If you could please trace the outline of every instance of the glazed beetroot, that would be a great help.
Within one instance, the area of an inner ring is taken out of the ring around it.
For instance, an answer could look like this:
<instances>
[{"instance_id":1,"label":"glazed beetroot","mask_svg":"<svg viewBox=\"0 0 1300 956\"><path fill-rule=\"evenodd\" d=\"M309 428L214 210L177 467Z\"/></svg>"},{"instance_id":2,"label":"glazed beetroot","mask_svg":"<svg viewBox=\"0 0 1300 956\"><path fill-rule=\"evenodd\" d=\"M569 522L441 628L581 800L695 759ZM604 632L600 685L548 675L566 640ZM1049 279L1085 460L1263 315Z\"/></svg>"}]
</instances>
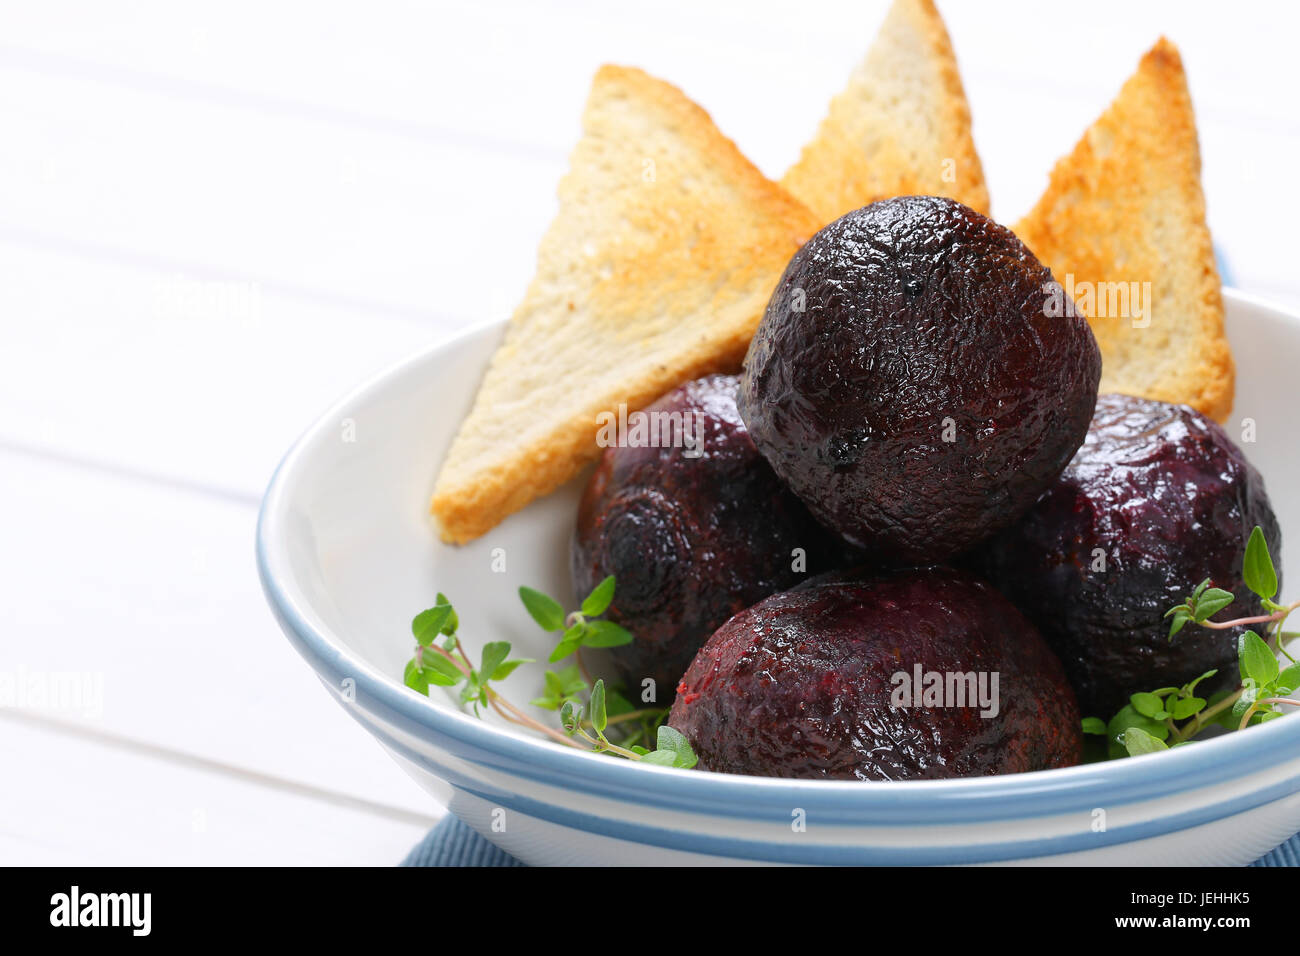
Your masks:
<instances>
[{"instance_id":1,"label":"glazed beetroot","mask_svg":"<svg viewBox=\"0 0 1300 956\"><path fill-rule=\"evenodd\" d=\"M1060 664L1032 625L991 586L969 574L942 568L834 574L766 599L725 623L700 650L679 686L669 723L688 737L703 768L723 772L784 777L892 780L1000 774L1066 766L1079 762L1082 746L1079 711ZM986 717L978 706L933 706L901 706L899 673L914 677L917 669L942 675L983 674L997 713ZM992 673L998 674L997 694L992 696Z\"/></svg>"},{"instance_id":2,"label":"glazed beetroot","mask_svg":"<svg viewBox=\"0 0 1300 956\"><path fill-rule=\"evenodd\" d=\"M1014 521L1056 477L1082 442L1097 394L1101 357L1086 319L1048 315L1050 273L1010 231L954 200L912 196L881 201L848 214L820 231L793 257L775 291L746 358L739 400L740 412L762 454L823 523L852 541L902 563L941 561Z\"/></svg>"},{"instance_id":3,"label":"glazed beetroot","mask_svg":"<svg viewBox=\"0 0 1300 956\"><path fill-rule=\"evenodd\" d=\"M1086 715L1110 718L1133 693L1181 684L1217 667L1217 680L1198 685L1201 693L1237 682L1236 645L1240 630L1214 630L1187 624L1171 642L1165 613L1208 576L1213 586L1233 592L1238 600L1215 616L1216 621L1259 614L1263 608L1241 581L1245 545L1254 526L1261 526L1274 559L1279 555L1280 532L1259 474L1217 424L1187 407L1115 394L1101 396L1086 441L1064 472L1023 519L975 551L975 562L1039 627L1061 657Z\"/></svg>"},{"instance_id":4,"label":"glazed beetroot","mask_svg":"<svg viewBox=\"0 0 1300 956\"><path fill-rule=\"evenodd\" d=\"M579 599L608 574L616 577L615 598L606 616L632 631L635 642L613 650L614 661L636 699L642 699L644 679L655 680L657 702L664 706L698 648L727 618L760 599L832 566L845 551L838 541L815 522L797 498L785 489L755 448L735 407L737 377L717 375L691 382L665 395L645 411L652 413L678 413L701 425L703 439L699 457L682 447L607 447L580 502L572 550L573 583Z\"/></svg>"}]
</instances>

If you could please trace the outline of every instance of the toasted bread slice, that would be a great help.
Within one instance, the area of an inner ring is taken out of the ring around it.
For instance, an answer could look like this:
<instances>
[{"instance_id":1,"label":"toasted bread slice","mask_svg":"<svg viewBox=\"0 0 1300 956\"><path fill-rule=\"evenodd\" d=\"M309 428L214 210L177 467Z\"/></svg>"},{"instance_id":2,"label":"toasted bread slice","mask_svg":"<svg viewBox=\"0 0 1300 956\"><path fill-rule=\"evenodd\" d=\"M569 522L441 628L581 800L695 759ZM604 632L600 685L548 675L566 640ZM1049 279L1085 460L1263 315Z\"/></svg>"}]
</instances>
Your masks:
<instances>
[{"instance_id":1,"label":"toasted bread slice","mask_svg":"<svg viewBox=\"0 0 1300 956\"><path fill-rule=\"evenodd\" d=\"M866 56L853 73L846 88L834 97L817 133L782 179L782 184L827 223L872 201L900 195L939 195L958 200L986 215L989 210L989 196L971 132L970 112L948 34L932 0L895 0Z\"/></svg>"},{"instance_id":2,"label":"toasted bread slice","mask_svg":"<svg viewBox=\"0 0 1300 956\"><path fill-rule=\"evenodd\" d=\"M1234 391L1234 365L1223 327L1223 306L1200 178L1200 157L1193 111L1179 52L1163 37L1144 57L1113 103L1053 171L1046 192L1014 231L1052 271L1068 292L1073 288L1081 311L1088 315L1103 355L1102 391L1115 391L1189 405L1221 422L1231 413ZM1117 292L1140 290L1150 282L1145 308L1114 308Z\"/></svg>"},{"instance_id":3,"label":"toasted bread slice","mask_svg":"<svg viewBox=\"0 0 1300 956\"><path fill-rule=\"evenodd\" d=\"M676 88L635 69L607 66L597 72L583 118L583 133L559 188L559 211L540 246L537 271L485 375L472 408L454 440L437 480L431 506L444 540L459 544L483 535L505 517L573 477L597 455L598 416L623 404L635 411L681 383L710 372L738 369L771 293L790 257L820 225L808 210L776 184L765 178L714 125L709 116Z\"/></svg>"}]
</instances>

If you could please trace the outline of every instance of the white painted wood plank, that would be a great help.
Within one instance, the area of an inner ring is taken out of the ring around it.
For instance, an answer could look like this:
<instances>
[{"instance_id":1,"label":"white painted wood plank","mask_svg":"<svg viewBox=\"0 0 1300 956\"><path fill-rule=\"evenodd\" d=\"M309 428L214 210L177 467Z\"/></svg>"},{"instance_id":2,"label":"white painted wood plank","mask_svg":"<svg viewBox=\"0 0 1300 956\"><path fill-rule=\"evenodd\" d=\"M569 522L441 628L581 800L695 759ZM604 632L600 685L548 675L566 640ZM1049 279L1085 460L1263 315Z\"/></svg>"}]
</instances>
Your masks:
<instances>
[{"instance_id":1,"label":"white painted wood plank","mask_svg":"<svg viewBox=\"0 0 1300 956\"><path fill-rule=\"evenodd\" d=\"M5 769L5 786L0 789L0 865L76 866L195 865L395 865L424 834L429 822L413 818L396 818L205 770L172 763L0 717L0 761Z\"/></svg>"},{"instance_id":2,"label":"white painted wood plank","mask_svg":"<svg viewBox=\"0 0 1300 956\"><path fill-rule=\"evenodd\" d=\"M636 62L681 83L770 174L789 164L874 32L884 4L814 4L795 18L761 10L668 5L653 12L611 4L280 8L274 14L249 4L184 10L158 3L137 5L129 16L94 8L24 5L11 9L0 58L0 120L17 148L0 154L0 222L19 235L44 235L159 261L172 260L399 311L445 312L464 320L504 314L524 288L593 67L605 59ZM1182 42L1200 112L1212 223L1244 287L1293 282L1286 247L1260 204L1296 202L1285 189L1300 135L1292 113L1297 84L1287 45L1289 8L1234 4L1234 30L1222 30L1221 9L1178 4L1098 4L1084 17L1067 7L1006 0L1002 3L947 5L999 216L1010 221L1034 200L1054 159L1070 147L1161 30Z\"/></svg>"},{"instance_id":3,"label":"white painted wood plank","mask_svg":"<svg viewBox=\"0 0 1300 956\"><path fill-rule=\"evenodd\" d=\"M583 84L598 62L623 59L688 81L713 77L725 103L758 92L763 104L777 87L833 90L873 33L889 1L806 0L794 15L782 0L738 4L664 0L652 9L590 0L542 3L535 0L496 0L492 5L414 2L259 4L254 0L178 5L152 0L104 7L89 0L56 0L38 5L15 5L0 13L6 50L44 57L45 68L98 67L121 83L164 85L191 95L240 95L272 108L333 110L339 122L395 122L416 128L481 135L490 141L568 150L548 119L561 84ZM1272 122L1289 122L1286 85L1259 83L1256 95L1241 99L1242 64L1257 77L1286 79L1293 12L1267 0L1242 0L1231 7L1232 30L1225 29L1225 7L1210 2L1095 0L1087 9L1027 0L940 3L967 71L999 73L1009 82L1105 93L1109 72L1125 68L1160 32L1169 33L1190 55L1208 54L1203 70L1212 105ZM727 85L728 73L744 63L768 66ZM504 92L509 92L509 126L497 123Z\"/></svg>"},{"instance_id":4,"label":"white painted wood plank","mask_svg":"<svg viewBox=\"0 0 1300 956\"><path fill-rule=\"evenodd\" d=\"M255 510L249 503L17 454L0 452L0 524L5 530L0 556L4 627L0 629L0 671L12 681L13 704L104 733L115 734L406 810L431 813L432 801L336 703L282 635L266 607L255 572L253 552ZM88 675L71 684L80 694L55 693L60 675ZM45 692L45 698L18 691L26 685Z\"/></svg>"},{"instance_id":5,"label":"white painted wood plank","mask_svg":"<svg viewBox=\"0 0 1300 956\"><path fill-rule=\"evenodd\" d=\"M15 5L0 18L4 75L0 120L21 148L0 156L0 209L10 227L248 274L400 309L441 310L465 317L505 313L527 278L591 72L605 59L637 63L674 80L713 111L720 124L765 170L776 175L792 159L873 33L885 4L828 3L801 4L797 18L772 6L658 5L653 11L611 4L305 6L136 4L125 14L91 5ZM1289 177L1300 131L1292 110L1297 86L1288 44L1297 13L1289 7L1247 2L1232 5L1233 30L1224 29L1223 7L1196 4L1101 2L1083 16L1068 6L1004 0L994 3L944 5L963 67L999 216L1013 220L1037 196L1052 161L1071 145L1162 30L1182 44L1200 114L1212 219L1243 283L1286 284L1291 270L1284 245L1262 213Z\"/></svg>"},{"instance_id":6,"label":"white painted wood plank","mask_svg":"<svg viewBox=\"0 0 1300 956\"><path fill-rule=\"evenodd\" d=\"M0 239L0 319L5 343L0 348L0 446L16 444L232 492L256 501L286 448L319 413L368 375L415 352L447 327L388 315L368 315L285 294L255 283L180 272L166 273Z\"/></svg>"},{"instance_id":7,"label":"white painted wood plank","mask_svg":"<svg viewBox=\"0 0 1300 956\"><path fill-rule=\"evenodd\" d=\"M518 297L532 269L537 237L549 217L562 158L550 163L458 148L388 133L105 84L89 78L31 72L0 58L0 121L8 143L22 145L0 151L0 227L11 237L70 245L94 253L123 256L166 272L207 269L279 290L326 294L359 310L425 318L442 314L470 320L499 317ZM570 129L576 128L580 101L570 107Z\"/></svg>"}]
</instances>

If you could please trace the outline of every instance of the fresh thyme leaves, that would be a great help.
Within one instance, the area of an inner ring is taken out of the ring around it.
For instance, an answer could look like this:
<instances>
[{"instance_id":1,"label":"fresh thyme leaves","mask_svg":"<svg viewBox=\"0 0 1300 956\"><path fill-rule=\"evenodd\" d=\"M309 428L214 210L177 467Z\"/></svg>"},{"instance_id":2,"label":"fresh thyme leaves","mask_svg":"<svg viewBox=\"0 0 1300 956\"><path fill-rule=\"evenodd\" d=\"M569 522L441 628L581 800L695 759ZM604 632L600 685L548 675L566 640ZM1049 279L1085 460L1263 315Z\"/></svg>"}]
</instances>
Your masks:
<instances>
[{"instance_id":1,"label":"fresh thyme leaves","mask_svg":"<svg viewBox=\"0 0 1300 956\"><path fill-rule=\"evenodd\" d=\"M557 712L568 701L578 701L583 693L588 689L588 685L576 664L558 671L546 671L544 675L545 685L545 693L529 702L534 706Z\"/></svg>"},{"instance_id":2,"label":"fresh thyme leaves","mask_svg":"<svg viewBox=\"0 0 1300 956\"><path fill-rule=\"evenodd\" d=\"M614 576L609 575L599 583L582 603L581 612L585 616L596 617L604 613L610 605L614 596L615 582Z\"/></svg>"},{"instance_id":3,"label":"fresh thyme leaves","mask_svg":"<svg viewBox=\"0 0 1300 956\"><path fill-rule=\"evenodd\" d=\"M519 588L520 598L531 617L546 632L563 631L561 638L548 660L554 663L577 653L581 667L580 647L607 648L629 644L633 639L632 634L617 624L603 620L588 620L604 613L612 602L615 584L614 576L608 576L597 585L582 603L580 610L566 616L559 602L537 590L526 587Z\"/></svg>"},{"instance_id":4,"label":"fresh thyme leaves","mask_svg":"<svg viewBox=\"0 0 1300 956\"><path fill-rule=\"evenodd\" d=\"M1131 695L1129 703L1107 722L1095 717L1086 718L1083 722L1084 733L1109 738L1109 756L1116 757L1166 748L1171 738L1175 744L1185 742L1186 734L1182 731L1198 732L1204 725L1193 720L1207 707L1207 700L1196 695L1196 685L1218 672L1211 670L1181 687L1166 687ZM1184 728L1177 727L1176 721L1189 721ZM1138 752L1133 747L1146 747ZM1129 735L1131 729L1138 733Z\"/></svg>"},{"instance_id":5,"label":"fresh thyme leaves","mask_svg":"<svg viewBox=\"0 0 1300 956\"><path fill-rule=\"evenodd\" d=\"M609 723L606 707L606 695L603 680L597 680L591 692L588 718L584 722L582 706L574 701L565 702L561 710L561 721L567 733L579 736L588 741L597 752L607 752L653 764L688 769L695 766L697 759L684 735L668 725L659 725L656 734L656 748L652 750L637 744L625 747L610 742L605 733Z\"/></svg>"},{"instance_id":6,"label":"fresh thyme leaves","mask_svg":"<svg viewBox=\"0 0 1300 956\"><path fill-rule=\"evenodd\" d=\"M1283 716L1279 706L1300 706L1300 701L1288 699L1300 686L1300 666L1287 650L1287 643L1299 635L1283 630L1288 615L1300 606L1300 601L1284 606L1274 601L1280 585L1261 527L1256 526L1249 537L1243 561L1243 582L1259 598L1266 614L1218 622L1209 619L1232 603L1235 595L1202 581L1182 603L1168 610L1171 642L1188 623L1216 630L1262 625L1263 637L1252 628L1244 631L1238 641L1239 686L1234 691L1218 693L1207 699L1196 694L1196 685L1218 672L1209 671L1188 684L1133 694L1128 704L1107 722L1093 716L1083 719L1083 733L1107 738L1109 757L1133 756L1181 746L1193 740L1202 731L1213 724L1236 731ZM1279 655L1285 658L1289 666L1279 664Z\"/></svg>"},{"instance_id":7,"label":"fresh thyme leaves","mask_svg":"<svg viewBox=\"0 0 1300 956\"><path fill-rule=\"evenodd\" d=\"M520 597L527 611L544 631L555 631L563 628L565 615L562 605L544 593L528 587L519 587L519 593Z\"/></svg>"},{"instance_id":8,"label":"fresh thyme leaves","mask_svg":"<svg viewBox=\"0 0 1300 956\"><path fill-rule=\"evenodd\" d=\"M527 613L545 632L561 634L548 660L553 663L575 655L575 664L545 672L543 693L529 702L542 710L559 711L561 729L542 723L504 697L493 684L506 678L521 664L535 662L528 658L510 658L511 644L501 640L484 645L477 668L458 639L459 620L449 600L439 592L435 606L417 614L411 624L416 643L413 658L405 665L405 685L427 696L431 687L460 687L459 700L480 717L486 708L512 723L530 728L568 746L658 765L690 769L698 761L684 735L665 724L667 708L636 708L617 688L607 688L603 680L591 680L580 649L617 647L633 641L633 635L619 625L599 619L614 601L615 579L609 575L581 603L580 610L567 614L559 601L536 589L521 587L518 593Z\"/></svg>"},{"instance_id":9,"label":"fresh thyme leaves","mask_svg":"<svg viewBox=\"0 0 1300 956\"><path fill-rule=\"evenodd\" d=\"M1267 548L1266 542L1261 528L1257 525L1250 536L1244 558L1243 569L1243 578L1248 588L1268 602L1276 596L1279 585L1275 569Z\"/></svg>"},{"instance_id":10,"label":"fresh thyme leaves","mask_svg":"<svg viewBox=\"0 0 1300 956\"><path fill-rule=\"evenodd\" d=\"M1201 625L1211 616L1231 604L1236 599L1232 593L1218 588L1209 588L1209 579L1205 579L1192 593L1183 604L1170 609L1164 616L1172 619L1169 636L1171 643L1175 635L1190 621Z\"/></svg>"}]
</instances>

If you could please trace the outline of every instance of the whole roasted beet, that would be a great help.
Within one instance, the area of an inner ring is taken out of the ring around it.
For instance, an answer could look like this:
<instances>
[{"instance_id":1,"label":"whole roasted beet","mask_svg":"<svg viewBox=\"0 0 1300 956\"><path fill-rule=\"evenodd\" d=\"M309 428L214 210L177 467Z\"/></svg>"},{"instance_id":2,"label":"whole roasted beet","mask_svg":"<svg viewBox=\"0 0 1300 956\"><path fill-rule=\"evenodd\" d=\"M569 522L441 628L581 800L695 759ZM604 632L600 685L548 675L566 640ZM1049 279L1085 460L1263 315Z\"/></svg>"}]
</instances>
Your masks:
<instances>
[{"instance_id":1,"label":"whole roasted beet","mask_svg":"<svg viewBox=\"0 0 1300 956\"><path fill-rule=\"evenodd\" d=\"M1060 664L1032 625L992 587L969 574L939 567L869 573L834 574L766 599L729 620L705 643L683 678L668 722L688 737L704 770L784 777L892 780L1001 774L1077 764L1082 748L1079 711Z\"/></svg>"},{"instance_id":2,"label":"whole roasted beet","mask_svg":"<svg viewBox=\"0 0 1300 956\"><path fill-rule=\"evenodd\" d=\"M976 550L973 560L1039 627L1063 661L1085 714L1109 719L1133 693L1180 685L1216 668L1218 680L1198 685L1201 694L1237 680L1236 645L1240 630L1213 630L1187 624L1171 642L1166 611L1179 603L1204 579L1235 594L1238 600L1215 616L1218 621L1262 613L1262 607L1241 581L1245 545L1254 526L1262 527L1271 555L1279 555L1280 532L1260 476L1218 425L1189 407L1111 393L1100 397L1085 443L1057 481L1019 522Z\"/></svg>"},{"instance_id":3,"label":"whole roasted beet","mask_svg":"<svg viewBox=\"0 0 1300 956\"><path fill-rule=\"evenodd\" d=\"M943 198L912 196L872 203L823 228L792 258L774 294L747 355L739 400L740 412L762 454L824 524L855 543L907 564L942 560L1016 520L1059 473L1082 442L1097 394L1101 357L1086 319L1051 312L1051 274L1010 231L958 202Z\"/></svg>"},{"instance_id":4,"label":"whole roasted beet","mask_svg":"<svg viewBox=\"0 0 1300 956\"><path fill-rule=\"evenodd\" d=\"M574 587L580 599L607 575L616 576L615 597L606 617L632 631L635 641L613 650L615 663L638 698L648 677L655 681L657 702L665 705L695 652L721 623L754 602L831 566L844 549L836 539L817 524L797 498L785 489L755 448L736 409L737 377L717 375L695 380L671 392L646 409L642 438L652 438L651 423L681 422L686 442L661 441L658 448L639 443L629 426L626 445L606 448L580 502L572 550Z\"/></svg>"}]
</instances>

